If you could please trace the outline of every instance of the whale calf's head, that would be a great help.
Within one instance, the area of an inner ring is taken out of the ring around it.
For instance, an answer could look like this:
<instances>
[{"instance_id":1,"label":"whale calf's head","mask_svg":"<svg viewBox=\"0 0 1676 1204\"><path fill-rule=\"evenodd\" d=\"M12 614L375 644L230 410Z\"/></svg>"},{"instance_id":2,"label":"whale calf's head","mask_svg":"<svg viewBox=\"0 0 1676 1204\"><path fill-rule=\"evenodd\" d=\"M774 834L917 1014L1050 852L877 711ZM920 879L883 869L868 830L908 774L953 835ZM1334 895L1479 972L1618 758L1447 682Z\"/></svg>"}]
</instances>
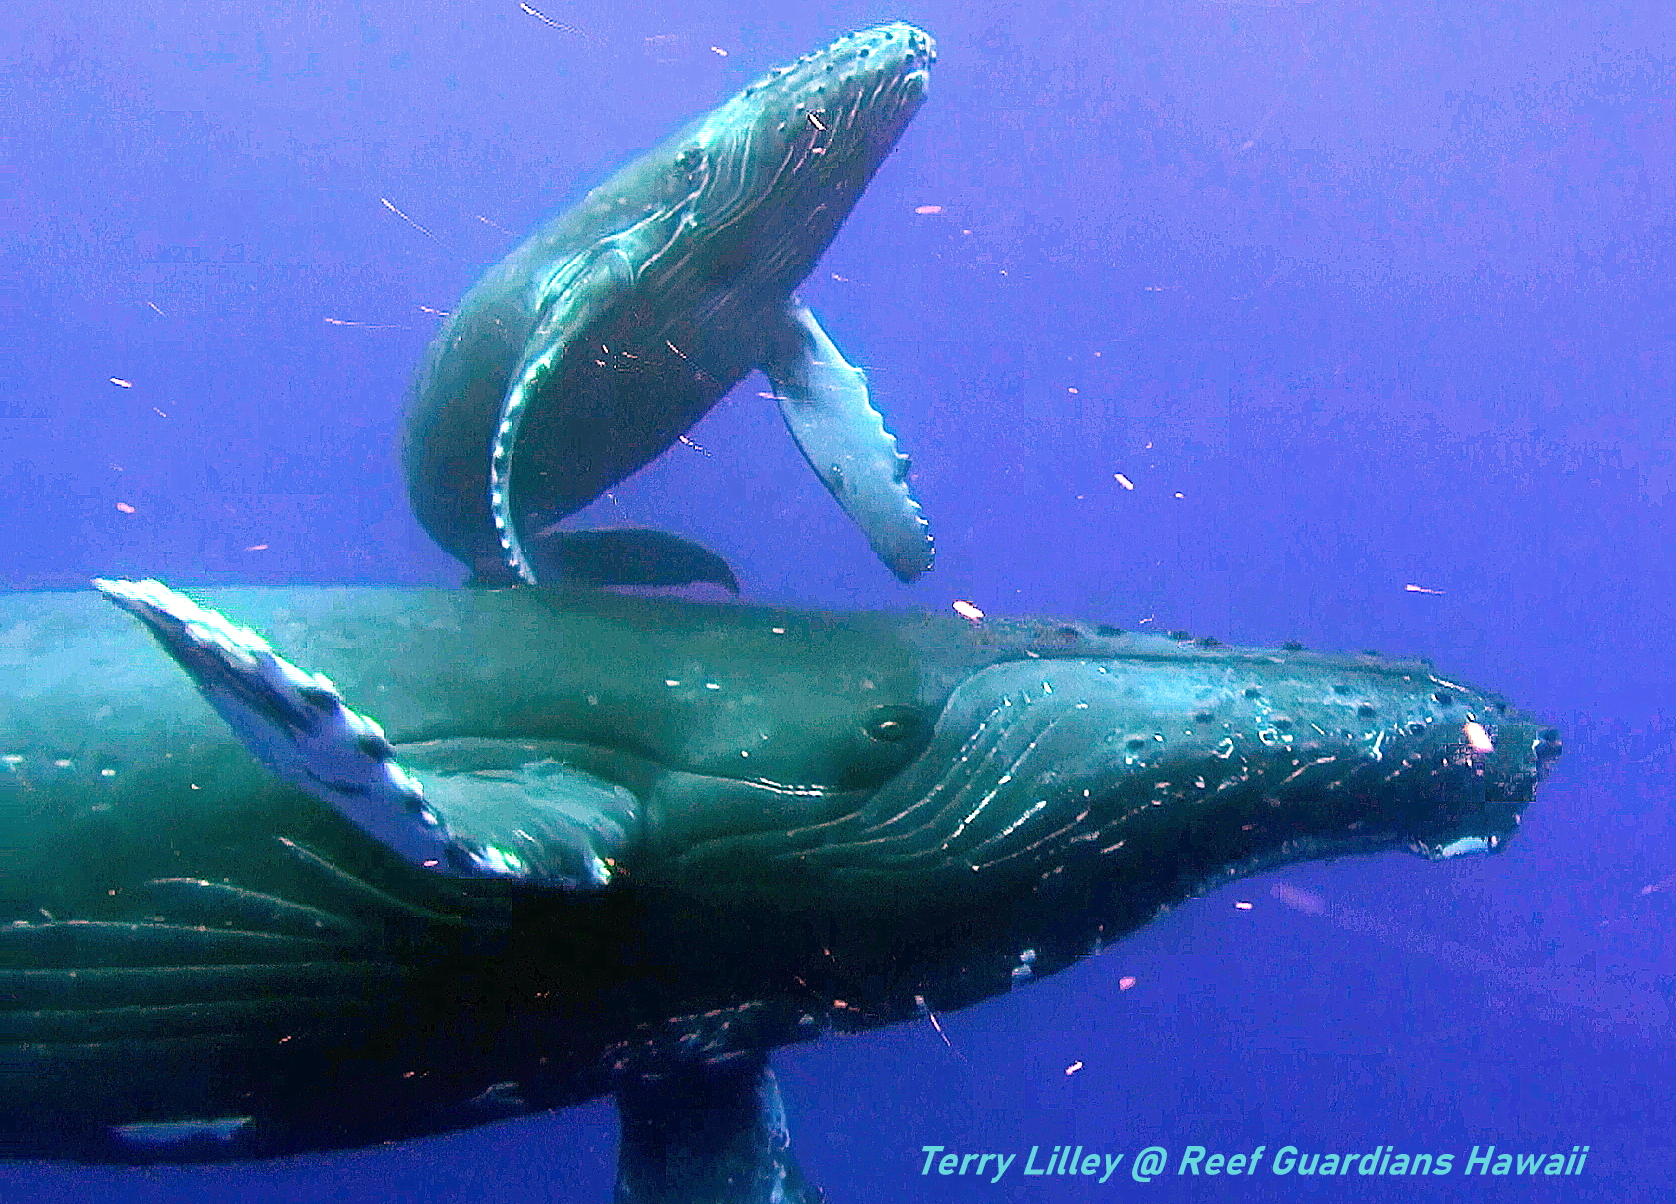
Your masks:
<instances>
[{"instance_id":1,"label":"whale calf's head","mask_svg":"<svg viewBox=\"0 0 1676 1204\"><path fill-rule=\"evenodd\" d=\"M929 67L936 58L933 38L911 25L894 23L858 32L772 71L678 137L674 145L674 174L682 181L681 220L704 248L714 274L798 282L812 267L925 97Z\"/></svg>"}]
</instances>

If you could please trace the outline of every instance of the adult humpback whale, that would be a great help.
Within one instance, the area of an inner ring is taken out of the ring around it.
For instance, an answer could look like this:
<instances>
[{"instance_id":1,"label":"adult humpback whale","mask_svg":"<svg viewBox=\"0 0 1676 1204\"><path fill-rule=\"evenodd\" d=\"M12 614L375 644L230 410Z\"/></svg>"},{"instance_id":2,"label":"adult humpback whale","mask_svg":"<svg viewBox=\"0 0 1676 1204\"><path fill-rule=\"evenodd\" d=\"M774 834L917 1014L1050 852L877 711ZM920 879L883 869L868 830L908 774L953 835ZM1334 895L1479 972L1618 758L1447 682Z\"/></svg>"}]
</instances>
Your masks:
<instances>
[{"instance_id":1,"label":"adult humpback whale","mask_svg":"<svg viewBox=\"0 0 1676 1204\"><path fill-rule=\"evenodd\" d=\"M788 427L810 464L887 565L906 582L932 566L932 541L907 483L908 463L871 405L864 376L845 361L810 311L793 296L920 105L935 52L930 35L900 22L862 31L775 70L622 170L536 233L473 287L439 333L418 375L407 430L405 463L414 511L434 539L487 583L579 580L600 583L677 584L699 578L735 587L725 564L682 541L655 532L593 532L543 541L536 536L663 452L755 367L770 376Z\"/></svg>"},{"instance_id":2,"label":"adult humpback whale","mask_svg":"<svg viewBox=\"0 0 1676 1204\"><path fill-rule=\"evenodd\" d=\"M0 1128L14 1152L115 1160L246 1157L412 1136L614 1092L622 1118L618 1200L656 1204L758 1204L819 1199L798 1175L766 1053L776 1046L964 1006L1065 967L1186 899L1243 875L1309 858L1406 847L1434 858L1497 848L1514 830L1558 742L1491 695L1437 676L1426 663L1245 648L1069 623L718 606L538 587L497 590L309 588L209 590L203 600L271 635L304 673L225 617L154 583L99 583L143 627L90 593L17 594L0 599L0 848L6 849L0 940Z\"/></svg>"}]
</instances>

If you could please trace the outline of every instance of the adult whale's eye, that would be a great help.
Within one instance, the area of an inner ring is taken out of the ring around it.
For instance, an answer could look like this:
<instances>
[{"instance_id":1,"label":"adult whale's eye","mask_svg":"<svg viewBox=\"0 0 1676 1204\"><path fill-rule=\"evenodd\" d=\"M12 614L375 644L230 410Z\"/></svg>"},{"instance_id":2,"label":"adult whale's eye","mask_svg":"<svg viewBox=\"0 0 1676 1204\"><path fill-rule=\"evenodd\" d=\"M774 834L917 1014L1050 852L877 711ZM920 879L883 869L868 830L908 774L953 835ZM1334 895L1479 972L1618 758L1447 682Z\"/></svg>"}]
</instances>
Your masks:
<instances>
[{"instance_id":1,"label":"adult whale's eye","mask_svg":"<svg viewBox=\"0 0 1676 1204\"><path fill-rule=\"evenodd\" d=\"M864 728L869 736L882 742L895 743L912 738L923 733L924 721L919 709L902 706L884 706L873 709L866 717Z\"/></svg>"}]
</instances>

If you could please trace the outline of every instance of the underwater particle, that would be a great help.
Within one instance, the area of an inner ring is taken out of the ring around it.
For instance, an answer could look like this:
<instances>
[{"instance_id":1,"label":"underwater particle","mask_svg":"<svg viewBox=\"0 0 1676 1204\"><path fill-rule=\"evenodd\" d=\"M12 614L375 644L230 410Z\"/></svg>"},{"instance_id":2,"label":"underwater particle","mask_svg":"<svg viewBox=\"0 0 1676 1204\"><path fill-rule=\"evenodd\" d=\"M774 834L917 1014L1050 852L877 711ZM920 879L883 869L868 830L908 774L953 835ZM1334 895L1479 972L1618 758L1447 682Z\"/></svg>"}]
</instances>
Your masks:
<instances>
[{"instance_id":1,"label":"underwater particle","mask_svg":"<svg viewBox=\"0 0 1676 1204\"><path fill-rule=\"evenodd\" d=\"M930 215L939 214L943 211L943 207L939 205L923 205L915 207L914 212L921 215Z\"/></svg>"},{"instance_id":2,"label":"underwater particle","mask_svg":"<svg viewBox=\"0 0 1676 1204\"><path fill-rule=\"evenodd\" d=\"M1327 905L1322 896L1278 882L1271 890L1272 895L1294 910L1313 915L1326 915Z\"/></svg>"},{"instance_id":3,"label":"underwater particle","mask_svg":"<svg viewBox=\"0 0 1676 1204\"><path fill-rule=\"evenodd\" d=\"M340 319L328 316L323 319L327 324L344 327L355 327L365 329L377 330L406 329L406 327L396 324L382 324Z\"/></svg>"},{"instance_id":4,"label":"underwater particle","mask_svg":"<svg viewBox=\"0 0 1676 1204\"><path fill-rule=\"evenodd\" d=\"M270 545L264 543L248 546L245 550L248 552L263 551L268 550Z\"/></svg>"},{"instance_id":5,"label":"underwater particle","mask_svg":"<svg viewBox=\"0 0 1676 1204\"><path fill-rule=\"evenodd\" d=\"M952 607L957 614L975 623L983 620L984 612L972 602L964 600L957 600L952 603Z\"/></svg>"},{"instance_id":6,"label":"underwater particle","mask_svg":"<svg viewBox=\"0 0 1676 1204\"><path fill-rule=\"evenodd\" d=\"M137 512L134 507L128 503L119 501L115 503L116 509L125 514L133 514Z\"/></svg>"},{"instance_id":7,"label":"underwater particle","mask_svg":"<svg viewBox=\"0 0 1676 1204\"><path fill-rule=\"evenodd\" d=\"M1125 976L1119 979L1119 990L1126 991L1134 987L1137 983L1138 979L1133 976Z\"/></svg>"},{"instance_id":8,"label":"underwater particle","mask_svg":"<svg viewBox=\"0 0 1676 1204\"><path fill-rule=\"evenodd\" d=\"M1132 491L1136 488L1133 483L1124 473L1115 473L1114 478L1124 489Z\"/></svg>"},{"instance_id":9,"label":"underwater particle","mask_svg":"<svg viewBox=\"0 0 1676 1204\"><path fill-rule=\"evenodd\" d=\"M956 1049L943 1028L935 1012L928 1005L923 995L915 994L914 999L917 1010L927 1019L943 1042L950 1050L965 1060L964 1056Z\"/></svg>"},{"instance_id":10,"label":"underwater particle","mask_svg":"<svg viewBox=\"0 0 1676 1204\"><path fill-rule=\"evenodd\" d=\"M1234 903L1234 907L1238 910L1247 911L1252 910L1254 905L1250 901L1240 900Z\"/></svg>"},{"instance_id":11,"label":"underwater particle","mask_svg":"<svg viewBox=\"0 0 1676 1204\"><path fill-rule=\"evenodd\" d=\"M114 385L124 388L134 388L133 382L125 379L112 376L108 380Z\"/></svg>"},{"instance_id":12,"label":"underwater particle","mask_svg":"<svg viewBox=\"0 0 1676 1204\"><path fill-rule=\"evenodd\" d=\"M1076 1060L1064 1070L1065 1076L1071 1076L1084 1067L1084 1062L1080 1060Z\"/></svg>"},{"instance_id":13,"label":"underwater particle","mask_svg":"<svg viewBox=\"0 0 1676 1204\"><path fill-rule=\"evenodd\" d=\"M442 241L434 234L392 203L388 198L379 197L381 204L388 210L396 215L408 224L425 235L440 246Z\"/></svg>"},{"instance_id":14,"label":"underwater particle","mask_svg":"<svg viewBox=\"0 0 1676 1204\"><path fill-rule=\"evenodd\" d=\"M1415 584L1406 584L1404 587L1405 592L1416 593L1430 595L1442 595L1444 591L1428 588Z\"/></svg>"},{"instance_id":15,"label":"underwater particle","mask_svg":"<svg viewBox=\"0 0 1676 1204\"><path fill-rule=\"evenodd\" d=\"M715 46L710 46L709 49L718 56L725 57L728 55L728 51L722 48Z\"/></svg>"},{"instance_id":16,"label":"underwater particle","mask_svg":"<svg viewBox=\"0 0 1676 1204\"><path fill-rule=\"evenodd\" d=\"M520 4L522 9L532 15L536 16L550 26L560 31L577 37L596 46L602 46L600 40L581 28L551 18L531 8L526 4ZM657 39L647 39L648 43Z\"/></svg>"}]
</instances>

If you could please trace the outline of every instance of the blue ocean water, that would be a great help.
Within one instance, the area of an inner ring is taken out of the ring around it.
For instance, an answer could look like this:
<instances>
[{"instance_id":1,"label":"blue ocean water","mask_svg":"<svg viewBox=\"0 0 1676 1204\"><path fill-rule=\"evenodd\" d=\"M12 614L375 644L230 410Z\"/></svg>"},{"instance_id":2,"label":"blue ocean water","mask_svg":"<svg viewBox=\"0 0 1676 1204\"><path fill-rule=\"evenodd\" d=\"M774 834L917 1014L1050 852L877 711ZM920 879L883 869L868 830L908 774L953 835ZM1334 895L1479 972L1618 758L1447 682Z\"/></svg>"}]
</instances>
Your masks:
<instances>
[{"instance_id":1,"label":"blue ocean water","mask_svg":"<svg viewBox=\"0 0 1676 1204\"><path fill-rule=\"evenodd\" d=\"M1676 1181L1670 1078L1676 901L1671 545L1676 9L1588 0L1131 0L1125 3L702 3L95 0L12 16L0 34L9 152L0 399L0 527L10 588L64 588L96 575L156 575L175 584L459 581L407 514L395 451L405 387L438 317L536 222L767 67L882 19L913 20L940 40L930 99L805 290L901 435L938 540L938 568L912 588L895 584L810 475L753 378L662 460L583 517L676 529L727 555L753 599L840 608L976 605L1271 644L1429 654L1444 673L1498 688L1564 730L1568 751L1504 855L1438 865L1399 855L1293 867L1199 899L1093 960L1009 997L916 1025L786 1051L778 1058L801 1162L836 1204L917 1200L1668 1199ZM0 1164L3 1201L605 1201L616 1139L606 1104L424 1141L254 1165L133 1169ZM1449 1177L1222 1175L1174 1173L1191 1145L1213 1152L1453 1152ZM922 1174L926 1147L1039 1156L1062 1147L1172 1154L1155 1180ZM1590 1152L1576 1176L1465 1176L1468 1150Z\"/></svg>"}]
</instances>

